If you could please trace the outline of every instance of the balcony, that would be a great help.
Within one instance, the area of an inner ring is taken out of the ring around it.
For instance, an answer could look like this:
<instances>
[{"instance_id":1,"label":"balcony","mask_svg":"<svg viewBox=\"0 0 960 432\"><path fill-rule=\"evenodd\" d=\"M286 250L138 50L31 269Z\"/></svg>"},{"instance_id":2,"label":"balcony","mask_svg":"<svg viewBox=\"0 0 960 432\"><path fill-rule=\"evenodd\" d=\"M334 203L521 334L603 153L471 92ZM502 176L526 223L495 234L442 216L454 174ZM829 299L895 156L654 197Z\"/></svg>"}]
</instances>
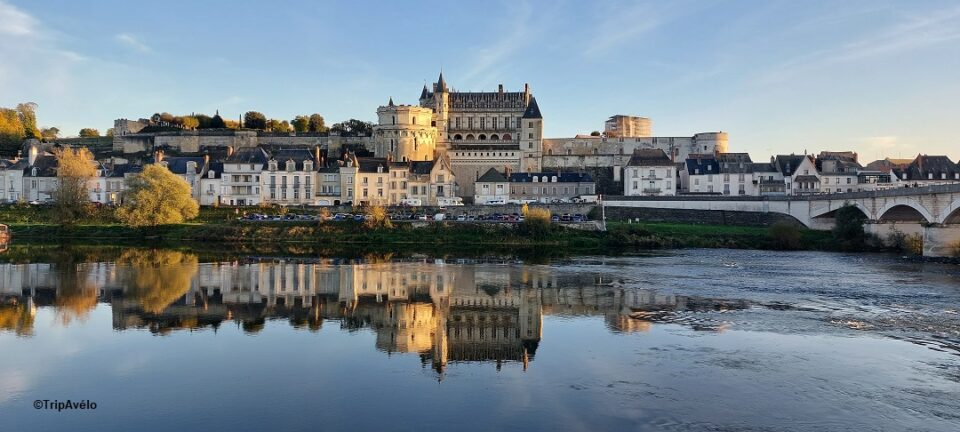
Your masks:
<instances>
[{"instance_id":1,"label":"balcony","mask_svg":"<svg viewBox=\"0 0 960 432\"><path fill-rule=\"evenodd\" d=\"M645 194L658 194L662 193L662 189L658 188L645 188L641 191Z\"/></svg>"}]
</instances>

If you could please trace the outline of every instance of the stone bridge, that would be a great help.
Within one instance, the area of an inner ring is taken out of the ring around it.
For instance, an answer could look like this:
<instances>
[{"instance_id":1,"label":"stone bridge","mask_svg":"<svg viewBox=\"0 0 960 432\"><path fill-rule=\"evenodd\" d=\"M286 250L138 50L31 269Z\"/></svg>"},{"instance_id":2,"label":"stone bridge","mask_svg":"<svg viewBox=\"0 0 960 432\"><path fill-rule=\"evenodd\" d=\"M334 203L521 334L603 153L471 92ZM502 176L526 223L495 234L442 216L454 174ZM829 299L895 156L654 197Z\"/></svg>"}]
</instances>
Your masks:
<instances>
[{"instance_id":1,"label":"stone bridge","mask_svg":"<svg viewBox=\"0 0 960 432\"><path fill-rule=\"evenodd\" d=\"M692 196L688 195L653 197L633 197L613 196L605 197L605 205L609 207L627 207L748 212L779 213L789 215L811 229L832 229L836 210L846 205L852 205L861 211L868 220L867 230L883 238L895 230L908 234L918 234L924 238L924 254L932 256L950 256L956 254L960 245L960 183L954 184L860 192L795 196L746 197L716 196Z\"/></svg>"}]
</instances>

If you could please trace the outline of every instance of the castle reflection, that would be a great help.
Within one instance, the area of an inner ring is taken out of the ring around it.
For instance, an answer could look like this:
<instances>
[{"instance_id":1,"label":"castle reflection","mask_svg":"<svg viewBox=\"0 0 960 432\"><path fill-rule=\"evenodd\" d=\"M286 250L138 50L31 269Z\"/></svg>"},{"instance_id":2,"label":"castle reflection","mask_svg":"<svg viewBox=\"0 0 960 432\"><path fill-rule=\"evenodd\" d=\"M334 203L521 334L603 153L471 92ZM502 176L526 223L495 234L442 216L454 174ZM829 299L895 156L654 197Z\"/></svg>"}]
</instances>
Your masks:
<instances>
[{"instance_id":1,"label":"castle reflection","mask_svg":"<svg viewBox=\"0 0 960 432\"><path fill-rule=\"evenodd\" d=\"M578 316L603 316L608 327L615 332L647 331L656 322L674 322L705 330L722 330L723 324L695 319L696 312L747 308L747 303L662 294L651 290L626 288L593 274L562 271L555 267L496 262L446 262L426 259L417 261L289 260L201 263L193 255L169 251L139 251L105 263L0 264L0 297L0 329L31 336L36 307L53 307L81 320L98 302L110 304L115 330L146 329L159 335L182 329L218 328L228 321L253 334L262 330L268 320L286 319L295 327L314 331L335 322L345 331L374 330L377 349L389 353L415 353L440 373L451 362L518 362L527 368L541 343L543 315Z\"/></svg>"}]
</instances>

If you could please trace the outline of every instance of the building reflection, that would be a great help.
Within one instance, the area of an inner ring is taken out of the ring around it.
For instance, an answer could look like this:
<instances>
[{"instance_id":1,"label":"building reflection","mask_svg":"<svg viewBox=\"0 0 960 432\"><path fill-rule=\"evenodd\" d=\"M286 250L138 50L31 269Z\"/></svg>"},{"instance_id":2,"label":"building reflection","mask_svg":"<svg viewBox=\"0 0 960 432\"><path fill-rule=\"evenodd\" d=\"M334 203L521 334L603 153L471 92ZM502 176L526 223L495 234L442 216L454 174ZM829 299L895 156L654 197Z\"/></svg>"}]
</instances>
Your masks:
<instances>
[{"instance_id":1,"label":"building reflection","mask_svg":"<svg viewBox=\"0 0 960 432\"><path fill-rule=\"evenodd\" d=\"M702 330L719 330L724 327L695 319L696 312L747 308L746 302L713 300L665 294L650 290L625 288L593 274L565 272L554 267L492 262L479 262L336 260L279 260L248 262L198 263L194 255L168 251L143 251L124 255L113 263L84 263L69 282L48 264L0 264L0 292L5 301L0 313L0 331L9 330L25 335L31 334L33 312L37 306L69 307L60 298L76 298L80 308L87 307L91 293L96 300L110 305L115 330L145 329L161 335L175 330L218 329L226 322L251 333L261 332L268 320L287 320L294 327L316 332L325 325L337 324L345 331L372 330L376 336L376 349L388 353L414 353L441 374L449 363L470 362L521 363L525 369L535 356L541 340L544 315L577 316L602 316L609 329L616 332L643 332L659 321L683 324Z\"/></svg>"}]
</instances>

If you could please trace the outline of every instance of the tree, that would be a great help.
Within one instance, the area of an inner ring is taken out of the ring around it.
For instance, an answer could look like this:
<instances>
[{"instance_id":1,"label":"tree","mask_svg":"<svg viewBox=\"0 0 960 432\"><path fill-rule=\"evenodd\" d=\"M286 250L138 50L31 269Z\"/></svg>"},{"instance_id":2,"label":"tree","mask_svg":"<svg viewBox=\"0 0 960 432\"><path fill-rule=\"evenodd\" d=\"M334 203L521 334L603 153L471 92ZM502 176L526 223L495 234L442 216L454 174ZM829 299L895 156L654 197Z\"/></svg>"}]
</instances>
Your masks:
<instances>
[{"instance_id":1,"label":"tree","mask_svg":"<svg viewBox=\"0 0 960 432\"><path fill-rule=\"evenodd\" d=\"M224 120L224 128L231 129L240 129L242 124L238 121L234 120Z\"/></svg>"},{"instance_id":2,"label":"tree","mask_svg":"<svg viewBox=\"0 0 960 432\"><path fill-rule=\"evenodd\" d=\"M213 119L209 116L204 114L194 114L193 117L197 119L198 123L197 129L210 129L210 123Z\"/></svg>"},{"instance_id":3,"label":"tree","mask_svg":"<svg viewBox=\"0 0 960 432\"><path fill-rule=\"evenodd\" d=\"M95 137L99 137L100 135L99 131L97 129L89 128L84 128L79 131L79 136L82 138Z\"/></svg>"},{"instance_id":4,"label":"tree","mask_svg":"<svg viewBox=\"0 0 960 432\"><path fill-rule=\"evenodd\" d=\"M380 205L372 205L366 208L366 217L364 223L364 227L371 229L392 228L393 226L386 208Z\"/></svg>"},{"instance_id":5,"label":"tree","mask_svg":"<svg viewBox=\"0 0 960 432\"><path fill-rule=\"evenodd\" d=\"M115 133L115 129L113 128L108 128L106 131L105 136L108 137L114 137Z\"/></svg>"},{"instance_id":6,"label":"tree","mask_svg":"<svg viewBox=\"0 0 960 432\"><path fill-rule=\"evenodd\" d=\"M199 121L196 117L190 116L185 116L180 118L180 123L184 128L191 129L195 129L199 127Z\"/></svg>"},{"instance_id":7,"label":"tree","mask_svg":"<svg viewBox=\"0 0 960 432\"><path fill-rule=\"evenodd\" d=\"M309 118L305 116L296 116L291 123L294 129L298 133L303 133L309 131Z\"/></svg>"},{"instance_id":8,"label":"tree","mask_svg":"<svg viewBox=\"0 0 960 432\"><path fill-rule=\"evenodd\" d=\"M852 205L845 205L835 211L835 226L833 230L834 239L840 242L841 246L854 249L862 247L866 237L863 225L867 218L862 211Z\"/></svg>"},{"instance_id":9,"label":"tree","mask_svg":"<svg viewBox=\"0 0 960 432\"><path fill-rule=\"evenodd\" d=\"M30 102L17 104L17 109L24 132L24 138L40 138L40 132L37 126L36 116L35 111L36 113L37 104Z\"/></svg>"},{"instance_id":10,"label":"tree","mask_svg":"<svg viewBox=\"0 0 960 432\"><path fill-rule=\"evenodd\" d=\"M285 120L282 121L274 119L267 120L266 129L267 130L272 132L287 133L290 131L290 124Z\"/></svg>"},{"instance_id":11,"label":"tree","mask_svg":"<svg viewBox=\"0 0 960 432\"><path fill-rule=\"evenodd\" d=\"M244 114L244 127L250 129L255 129L262 130L266 129L267 125L267 120L264 114L254 111L249 111Z\"/></svg>"},{"instance_id":12,"label":"tree","mask_svg":"<svg viewBox=\"0 0 960 432\"><path fill-rule=\"evenodd\" d=\"M43 139L48 140L56 140L59 136L60 130L54 126L49 128L45 128L41 130L41 135Z\"/></svg>"},{"instance_id":13,"label":"tree","mask_svg":"<svg viewBox=\"0 0 960 432\"><path fill-rule=\"evenodd\" d=\"M184 180L171 172L164 165L152 164L145 167L141 175L130 177L127 181L127 190L124 194L124 205L116 211L118 218L126 224L137 227L181 223L186 220L196 217L199 213L199 206L192 196L191 186Z\"/></svg>"},{"instance_id":14,"label":"tree","mask_svg":"<svg viewBox=\"0 0 960 432\"><path fill-rule=\"evenodd\" d=\"M598 131L592 131L590 134L590 136L594 136L597 137L601 136L601 133Z\"/></svg>"},{"instance_id":15,"label":"tree","mask_svg":"<svg viewBox=\"0 0 960 432\"><path fill-rule=\"evenodd\" d=\"M88 183L96 177L96 164L93 154L86 148L72 148L66 147L58 149L54 152L57 162L57 181L53 196L55 203L55 217L60 224L69 226L75 224L80 218L89 214L90 206Z\"/></svg>"},{"instance_id":16,"label":"tree","mask_svg":"<svg viewBox=\"0 0 960 432\"><path fill-rule=\"evenodd\" d=\"M340 134L340 135L355 136L368 136L372 134L373 124L365 121L355 119L351 119L344 122L334 124L329 130Z\"/></svg>"},{"instance_id":17,"label":"tree","mask_svg":"<svg viewBox=\"0 0 960 432\"><path fill-rule=\"evenodd\" d=\"M309 116L308 130L311 132L321 133L327 131L328 129L325 124L324 118L320 114L316 114L316 113Z\"/></svg>"},{"instance_id":18,"label":"tree","mask_svg":"<svg viewBox=\"0 0 960 432\"><path fill-rule=\"evenodd\" d=\"M217 113L211 119L209 126L214 129L219 129L226 128L226 124L223 118Z\"/></svg>"},{"instance_id":19,"label":"tree","mask_svg":"<svg viewBox=\"0 0 960 432\"><path fill-rule=\"evenodd\" d=\"M0 152L9 156L13 156L20 147L24 134L22 123L18 111L14 109L0 108Z\"/></svg>"}]
</instances>

